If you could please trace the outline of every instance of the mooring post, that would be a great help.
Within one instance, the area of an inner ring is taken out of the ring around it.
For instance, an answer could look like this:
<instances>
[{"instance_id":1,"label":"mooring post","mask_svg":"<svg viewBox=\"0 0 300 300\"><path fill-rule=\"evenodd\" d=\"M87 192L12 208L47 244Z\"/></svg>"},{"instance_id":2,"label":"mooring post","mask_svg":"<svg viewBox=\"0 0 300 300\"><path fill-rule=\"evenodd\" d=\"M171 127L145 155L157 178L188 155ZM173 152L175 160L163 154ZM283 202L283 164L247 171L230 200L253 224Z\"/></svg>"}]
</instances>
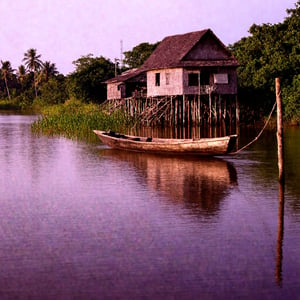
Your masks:
<instances>
[{"instance_id":1,"label":"mooring post","mask_svg":"<svg viewBox=\"0 0 300 300\"><path fill-rule=\"evenodd\" d=\"M283 130L282 109L281 92L280 83L280 79L276 77L275 82L276 92L277 112L277 134L278 154L278 164L279 178L279 182L283 183L284 181L284 162L283 135Z\"/></svg>"}]
</instances>

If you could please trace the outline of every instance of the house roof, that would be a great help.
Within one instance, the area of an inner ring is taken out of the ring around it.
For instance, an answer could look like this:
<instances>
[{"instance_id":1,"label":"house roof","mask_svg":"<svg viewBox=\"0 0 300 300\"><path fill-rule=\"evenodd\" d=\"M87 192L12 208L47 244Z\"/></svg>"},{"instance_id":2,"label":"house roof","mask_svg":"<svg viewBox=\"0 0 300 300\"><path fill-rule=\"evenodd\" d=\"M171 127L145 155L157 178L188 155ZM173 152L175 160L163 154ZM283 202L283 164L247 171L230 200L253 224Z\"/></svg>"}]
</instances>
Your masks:
<instances>
[{"instance_id":1,"label":"house roof","mask_svg":"<svg viewBox=\"0 0 300 300\"><path fill-rule=\"evenodd\" d=\"M204 29L206 30L197 31L184 34L180 34L166 37L159 44L150 56L140 68L130 70L106 81L106 83L117 83L124 82L150 70L167 68L184 67L238 67L238 62L226 47L215 35L210 29ZM201 49L201 47L205 47L205 38L210 37L219 50L223 52L223 57L203 57L197 59L193 59L188 55L196 48Z\"/></svg>"},{"instance_id":2,"label":"house roof","mask_svg":"<svg viewBox=\"0 0 300 300\"><path fill-rule=\"evenodd\" d=\"M164 38L150 56L145 62L141 68L146 70L166 68L179 67L200 67L223 66L238 66L238 62L233 56L227 49L223 43L218 39L210 29L204 29L206 30L191 32L189 33L171 36ZM187 59L187 56L194 47L199 44L201 48L201 43L206 35L210 35L224 52L227 57L220 59L199 59L195 60Z\"/></svg>"},{"instance_id":3,"label":"house roof","mask_svg":"<svg viewBox=\"0 0 300 300\"><path fill-rule=\"evenodd\" d=\"M139 68L135 68L126 71L119 75L104 82L107 83L119 83L124 82L135 77L140 75L142 73L146 71Z\"/></svg>"}]
</instances>

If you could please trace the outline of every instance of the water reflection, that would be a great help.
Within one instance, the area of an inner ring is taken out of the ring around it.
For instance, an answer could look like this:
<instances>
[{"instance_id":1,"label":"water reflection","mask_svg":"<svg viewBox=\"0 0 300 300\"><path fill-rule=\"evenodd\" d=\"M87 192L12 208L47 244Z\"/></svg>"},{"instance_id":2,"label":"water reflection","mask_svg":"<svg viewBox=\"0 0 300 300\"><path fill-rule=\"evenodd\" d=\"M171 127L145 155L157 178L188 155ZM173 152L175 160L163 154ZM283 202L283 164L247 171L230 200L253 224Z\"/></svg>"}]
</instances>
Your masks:
<instances>
[{"instance_id":1,"label":"water reflection","mask_svg":"<svg viewBox=\"0 0 300 300\"><path fill-rule=\"evenodd\" d=\"M131 164L141 172L144 183L151 189L161 192L175 203L182 204L194 213L208 216L215 215L220 209L221 202L228 193L228 189L232 186L237 184L237 173L235 168L232 164L221 159L211 158L207 159L159 156L142 153L135 153L110 149L101 149L99 155L108 156L113 159L125 161Z\"/></svg>"},{"instance_id":2,"label":"water reflection","mask_svg":"<svg viewBox=\"0 0 300 300\"><path fill-rule=\"evenodd\" d=\"M276 271L276 276L275 274L277 284L280 285L282 284L282 265L283 253L282 246L283 248L284 228L284 183L279 183L278 198L279 202L278 211L278 227L277 240L277 244Z\"/></svg>"}]
</instances>

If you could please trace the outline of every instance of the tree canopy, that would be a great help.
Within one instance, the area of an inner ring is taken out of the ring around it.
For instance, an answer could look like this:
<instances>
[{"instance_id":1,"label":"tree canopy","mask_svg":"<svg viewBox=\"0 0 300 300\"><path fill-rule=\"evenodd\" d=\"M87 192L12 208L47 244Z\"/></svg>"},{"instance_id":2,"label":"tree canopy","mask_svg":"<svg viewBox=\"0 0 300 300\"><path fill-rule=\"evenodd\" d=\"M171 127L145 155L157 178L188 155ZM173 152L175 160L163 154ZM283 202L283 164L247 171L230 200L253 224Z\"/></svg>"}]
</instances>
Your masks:
<instances>
[{"instance_id":1,"label":"tree canopy","mask_svg":"<svg viewBox=\"0 0 300 300\"><path fill-rule=\"evenodd\" d=\"M298 0L294 9L287 9L288 15L282 23L272 24L252 25L249 30L250 36L242 39L229 47L241 65L238 70L238 76L241 96L248 103L252 102L256 105L259 101L259 105L269 107L273 101L274 90L275 88L274 80L277 76L281 78L283 90L283 99L285 106L286 117L299 119L300 101L300 89L299 85L300 63L300 1ZM255 99L252 98L255 94Z\"/></svg>"},{"instance_id":2,"label":"tree canopy","mask_svg":"<svg viewBox=\"0 0 300 300\"><path fill-rule=\"evenodd\" d=\"M94 57L90 54L80 58L73 62L76 68L75 72L74 72L68 76L68 85L69 93L76 98L85 102L100 102L106 100L106 86L104 83L104 81L110 78L114 77L115 67L111 61L107 59L102 56L98 57Z\"/></svg>"},{"instance_id":3,"label":"tree canopy","mask_svg":"<svg viewBox=\"0 0 300 300\"><path fill-rule=\"evenodd\" d=\"M4 81L7 94L7 95L9 99L11 98L10 95L8 84L8 80L13 77L13 71L14 71L11 66L11 63L8 61L2 61L1 59L1 66L2 64L0 71L1 79L5 80Z\"/></svg>"},{"instance_id":4,"label":"tree canopy","mask_svg":"<svg viewBox=\"0 0 300 300\"><path fill-rule=\"evenodd\" d=\"M155 49L158 46L159 42L152 44L144 42L136 46L130 51L128 51L124 52L124 63L130 68L137 68L141 66L145 61L152 53Z\"/></svg>"}]
</instances>

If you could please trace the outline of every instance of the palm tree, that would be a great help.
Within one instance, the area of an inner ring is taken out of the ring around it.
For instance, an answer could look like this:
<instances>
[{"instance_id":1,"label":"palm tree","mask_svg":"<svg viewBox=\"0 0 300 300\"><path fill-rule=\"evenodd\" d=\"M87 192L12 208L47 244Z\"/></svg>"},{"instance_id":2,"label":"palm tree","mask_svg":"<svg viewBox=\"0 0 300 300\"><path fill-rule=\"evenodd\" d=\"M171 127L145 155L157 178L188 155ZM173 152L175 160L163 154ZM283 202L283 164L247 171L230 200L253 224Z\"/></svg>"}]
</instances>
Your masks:
<instances>
[{"instance_id":1,"label":"palm tree","mask_svg":"<svg viewBox=\"0 0 300 300\"><path fill-rule=\"evenodd\" d=\"M36 76L38 71L40 70L43 64L41 60L40 59L41 55L37 55L37 53L36 49L31 48L25 53L24 54L24 58L23 60L25 63L26 68L34 74L34 81L35 95L37 98L37 84L38 84Z\"/></svg>"},{"instance_id":2,"label":"palm tree","mask_svg":"<svg viewBox=\"0 0 300 300\"><path fill-rule=\"evenodd\" d=\"M12 69L11 64L9 61L2 61L1 59L1 65L2 63L1 70L1 78L4 80L7 93L9 99L11 99L9 90L8 85L8 79L11 78L14 70Z\"/></svg>"},{"instance_id":3,"label":"palm tree","mask_svg":"<svg viewBox=\"0 0 300 300\"><path fill-rule=\"evenodd\" d=\"M57 69L54 63L49 62L51 61L47 61L43 64L42 71L43 75L46 82L48 81L50 77L57 75L58 73Z\"/></svg>"},{"instance_id":4,"label":"palm tree","mask_svg":"<svg viewBox=\"0 0 300 300\"><path fill-rule=\"evenodd\" d=\"M24 65L20 65L18 68L18 78L21 85L22 86L23 86L23 82L26 74L26 70Z\"/></svg>"}]
</instances>

